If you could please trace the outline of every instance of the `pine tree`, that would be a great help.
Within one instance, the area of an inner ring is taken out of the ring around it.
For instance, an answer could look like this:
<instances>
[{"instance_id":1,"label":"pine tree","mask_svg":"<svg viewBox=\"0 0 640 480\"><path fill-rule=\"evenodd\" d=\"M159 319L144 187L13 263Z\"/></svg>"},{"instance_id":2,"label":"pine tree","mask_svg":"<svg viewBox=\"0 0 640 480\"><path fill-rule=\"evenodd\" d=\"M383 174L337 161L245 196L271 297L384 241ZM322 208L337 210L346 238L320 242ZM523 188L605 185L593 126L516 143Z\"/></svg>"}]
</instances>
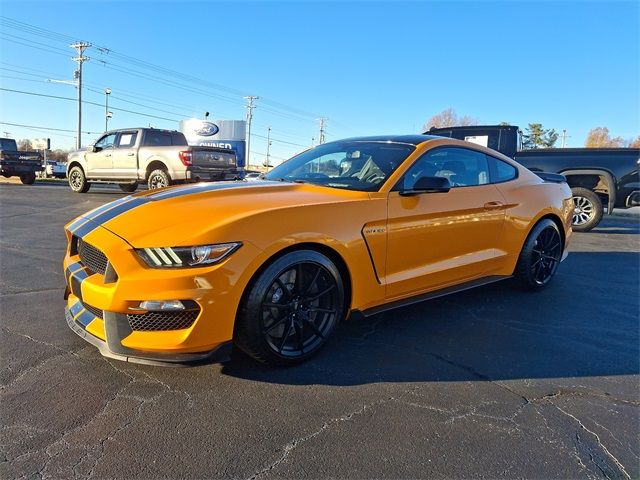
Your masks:
<instances>
[{"instance_id":1,"label":"pine tree","mask_svg":"<svg viewBox=\"0 0 640 480\"><path fill-rule=\"evenodd\" d=\"M539 123L530 123L526 128L526 132L523 136L523 146L525 149L550 148L554 146L558 138L559 134L553 129L546 129Z\"/></svg>"}]
</instances>

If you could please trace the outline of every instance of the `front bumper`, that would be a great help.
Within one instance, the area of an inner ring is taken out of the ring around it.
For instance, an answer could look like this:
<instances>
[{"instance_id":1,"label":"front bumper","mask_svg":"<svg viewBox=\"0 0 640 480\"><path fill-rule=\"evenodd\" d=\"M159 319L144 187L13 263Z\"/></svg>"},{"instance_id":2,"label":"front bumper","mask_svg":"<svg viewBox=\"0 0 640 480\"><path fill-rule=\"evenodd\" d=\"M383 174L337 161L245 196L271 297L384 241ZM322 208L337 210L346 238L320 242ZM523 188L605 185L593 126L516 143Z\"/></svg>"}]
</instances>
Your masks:
<instances>
[{"instance_id":1,"label":"front bumper","mask_svg":"<svg viewBox=\"0 0 640 480\"><path fill-rule=\"evenodd\" d=\"M73 331L98 348L104 356L133 362L152 363L183 363L220 361L228 354L230 349L237 306L246 280L240 277L246 265L256 253L254 246L246 244L222 263L208 267L193 269L153 269L146 267L128 243L103 227L86 228L87 221L79 219L67 226L69 245L64 261L65 279L67 284L65 316L68 324ZM187 300L199 306L197 317L188 326L171 329L137 329L130 316L136 314L131 310L145 300L175 300ZM72 247L74 234L81 235L84 241L106 254L108 262L105 274L95 273L82 263L79 253Z\"/></svg>"},{"instance_id":2,"label":"front bumper","mask_svg":"<svg viewBox=\"0 0 640 480\"><path fill-rule=\"evenodd\" d=\"M97 348L104 357L135 363L155 365L205 363L224 362L228 360L232 347L232 342L225 342L209 351L196 353L182 353L176 354L134 350L123 346L122 341L131 331L125 315L105 311L104 326L107 340L102 340L88 331L83 322L90 324L99 319L83 308L78 299L74 297L71 300L71 307L65 308L65 317L68 325L72 331ZM74 317L73 312L74 310L78 312Z\"/></svg>"}]
</instances>

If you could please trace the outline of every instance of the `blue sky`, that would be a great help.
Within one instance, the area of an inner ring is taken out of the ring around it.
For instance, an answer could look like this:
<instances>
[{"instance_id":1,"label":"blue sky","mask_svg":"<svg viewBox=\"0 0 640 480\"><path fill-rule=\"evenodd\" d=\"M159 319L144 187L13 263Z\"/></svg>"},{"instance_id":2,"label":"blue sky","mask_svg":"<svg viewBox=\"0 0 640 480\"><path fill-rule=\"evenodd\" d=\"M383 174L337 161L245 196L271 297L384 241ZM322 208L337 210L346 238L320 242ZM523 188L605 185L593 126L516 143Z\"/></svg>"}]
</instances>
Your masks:
<instances>
[{"instance_id":1,"label":"blue sky","mask_svg":"<svg viewBox=\"0 0 640 480\"><path fill-rule=\"evenodd\" d=\"M46 79L71 79L75 68L69 43L72 38L110 49L112 54L91 47L86 54L92 59L84 65L85 99L100 105L84 107L84 145L104 130L104 87L111 88L110 106L164 118L154 118L114 110L110 129L151 124L159 128L177 128L177 120L210 111L212 118L244 119L243 95L261 95L255 111L253 133L266 137L267 126L272 125L273 156L286 158L318 139L318 117L327 117L327 140L357 135L418 132L426 119L450 106L487 124L505 121L524 127L529 122L541 122L546 128L567 129L569 146L581 146L589 129L606 125L612 134L630 138L640 134L640 41L639 36L640 2L521 2L426 2L230 2L129 1L41 2L0 0L0 83L2 88L71 98L77 95L73 86L48 83ZM0 90L0 122L73 130L76 126L76 103ZM53 148L72 148L74 132L48 132L1 124L0 131L10 132L14 138L51 137ZM253 158L260 160L267 141L257 136L252 139ZM161 74L148 63L171 70ZM204 82L193 81L184 76L195 76Z\"/></svg>"}]
</instances>

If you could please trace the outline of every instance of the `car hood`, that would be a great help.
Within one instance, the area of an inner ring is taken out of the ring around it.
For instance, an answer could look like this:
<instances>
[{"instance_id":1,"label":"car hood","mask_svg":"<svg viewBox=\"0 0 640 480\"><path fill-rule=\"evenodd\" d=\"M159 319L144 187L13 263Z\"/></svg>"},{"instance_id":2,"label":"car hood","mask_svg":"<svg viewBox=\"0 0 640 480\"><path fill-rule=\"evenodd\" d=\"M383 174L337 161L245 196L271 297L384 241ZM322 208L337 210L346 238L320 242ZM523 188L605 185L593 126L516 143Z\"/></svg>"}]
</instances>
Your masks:
<instances>
[{"instance_id":1,"label":"car hood","mask_svg":"<svg viewBox=\"0 0 640 480\"><path fill-rule=\"evenodd\" d=\"M233 182L202 183L143 192L120 199L81 215L91 221L88 228L103 227L122 238L135 248L166 246L187 246L209 243L246 240L237 236L246 234L253 216L322 204L346 202L369 199L368 193L336 189L309 184L262 181L248 182L237 181ZM286 212L276 219L286 223ZM261 232L251 232L253 236L259 236ZM242 229L233 227L242 224Z\"/></svg>"}]
</instances>

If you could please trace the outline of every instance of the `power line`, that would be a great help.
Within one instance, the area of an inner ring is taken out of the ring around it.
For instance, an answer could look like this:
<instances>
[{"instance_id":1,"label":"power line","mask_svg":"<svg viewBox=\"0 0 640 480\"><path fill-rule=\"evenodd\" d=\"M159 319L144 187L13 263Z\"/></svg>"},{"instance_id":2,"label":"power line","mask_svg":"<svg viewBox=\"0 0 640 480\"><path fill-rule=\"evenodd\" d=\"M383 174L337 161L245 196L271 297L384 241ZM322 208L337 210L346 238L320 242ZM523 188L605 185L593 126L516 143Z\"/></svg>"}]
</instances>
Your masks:
<instances>
[{"instance_id":1,"label":"power line","mask_svg":"<svg viewBox=\"0 0 640 480\"><path fill-rule=\"evenodd\" d=\"M0 88L0 91L5 91L9 92L22 94L56 99L63 100L76 101L76 99L69 97L65 97L24 91L4 88ZM153 115L121 108L112 107L112 110L115 110L142 116L175 122L179 122L180 120ZM82 103L85 104L103 107L103 104L98 103L84 100L82 100Z\"/></svg>"},{"instance_id":2,"label":"power line","mask_svg":"<svg viewBox=\"0 0 640 480\"><path fill-rule=\"evenodd\" d=\"M28 125L12 123L1 121L0 120L0 124L5 125L21 127L26 128L36 129L49 131L66 132L71 132L75 134L76 130L67 129L63 129L50 127L45 127L32 125ZM82 133L91 134L95 134L100 132L85 131Z\"/></svg>"},{"instance_id":3,"label":"power line","mask_svg":"<svg viewBox=\"0 0 640 480\"><path fill-rule=\"evenodd\" d=\"M190 75L144 61L128 55L122 54L107 47L96 45L98 52L102 55L114 57L126 63L134 64L138 66L161 74L170 77L178 78L185 81L206 86L213 89L222 91L240 96L245 94L239 90L215 83ZM10 28L18 29L22 32L45 37L58 42L68 42L72 37L31 25L27 23L5 17L0 17L3 23ZM262 102L277 109L287 111L299 117L315 118L317 115L264 97Z\"/></svg>"}]
</instances>

